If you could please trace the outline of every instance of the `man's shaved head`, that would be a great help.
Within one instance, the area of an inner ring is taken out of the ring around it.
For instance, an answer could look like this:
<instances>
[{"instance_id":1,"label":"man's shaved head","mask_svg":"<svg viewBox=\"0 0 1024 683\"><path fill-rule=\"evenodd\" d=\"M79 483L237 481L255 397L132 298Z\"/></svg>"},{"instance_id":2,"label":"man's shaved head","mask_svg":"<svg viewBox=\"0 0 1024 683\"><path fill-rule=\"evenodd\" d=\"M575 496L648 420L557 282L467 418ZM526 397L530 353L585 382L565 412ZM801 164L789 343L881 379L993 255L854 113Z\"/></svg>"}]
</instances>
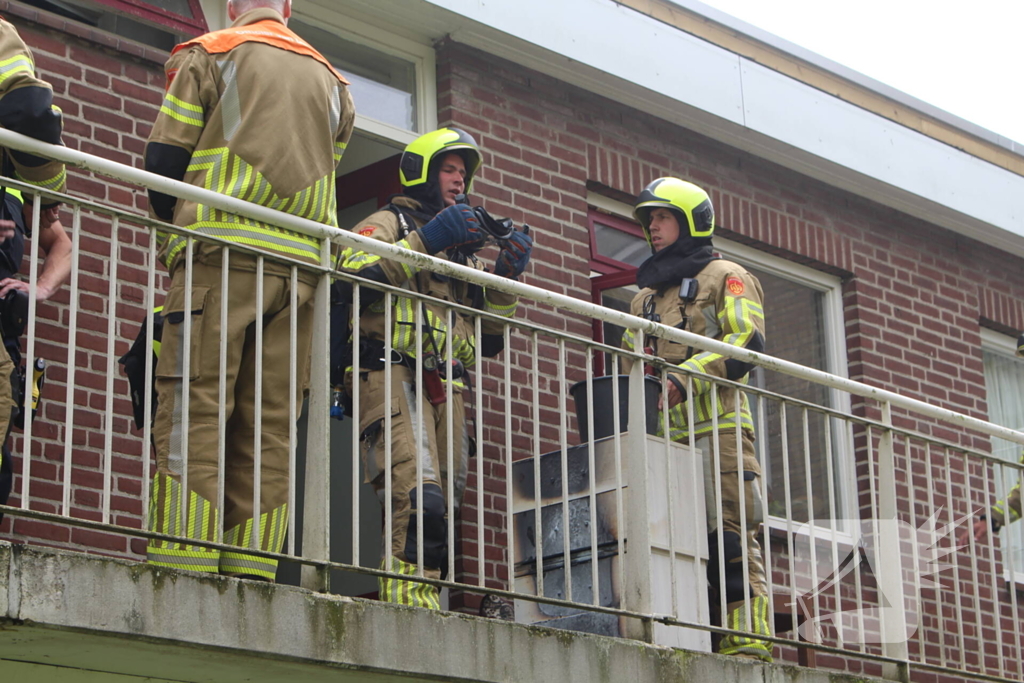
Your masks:
<instances>
[{"instance_id":1,"label":"man's shaved head","mask_svg":"<svg viewBox=\"0 0 1024 683\"><path fill-rule=\"evenodd\" d=\"M229 17L232 21L244 13L254 9L263 8L271 9L280 13L287 19L291 13L291 0L228 0L228 11Z\"/></svg>"}]
</instances>

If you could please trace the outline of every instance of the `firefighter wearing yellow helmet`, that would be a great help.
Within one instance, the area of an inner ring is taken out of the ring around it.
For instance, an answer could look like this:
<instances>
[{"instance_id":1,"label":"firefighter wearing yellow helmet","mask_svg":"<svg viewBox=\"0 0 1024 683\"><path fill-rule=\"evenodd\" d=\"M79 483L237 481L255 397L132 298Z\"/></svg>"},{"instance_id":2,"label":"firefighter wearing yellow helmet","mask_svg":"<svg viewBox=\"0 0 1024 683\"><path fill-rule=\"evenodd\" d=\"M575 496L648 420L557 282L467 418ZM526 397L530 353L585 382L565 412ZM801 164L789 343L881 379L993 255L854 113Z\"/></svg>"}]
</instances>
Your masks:
<instances>
[{"instance_id":1,"label":"firefighter wearing yellow helmet","mask_svg":"<svg viewBox=\"0 0 1024 683\"><path fill-rule=\"evenodd\" d=\"M439 299L509 318L515 314L517 298L351 248L342 254L342 271L430 296L429 303L402 296L392 297L388 313L382 291L363 286L360 296L360 338L352 345L359 358L359 377L346 373L346 392L359 395L358 429L366 478L384 502L388 475L391 479L392 535L382 540L382 569L392 574L379 579L381 600L436 609L440 607L437 587L398 578L418 574L421 546L424 577L438 579L447 568L447 518L458 509L464 492L472 441L466 425L463 393L478 355L492 357L504 350L504 325L489 316L481 319L482 338L475 339L475 316L439 305ZM488 238L475 211L455 198L468 192L481 163L481 152L472 136L456 128L444 128L421 136L405 149L398 168L404 192L354 227L355 233L486 271L475 255ZM492 272L516 279L528 265L533 239L518 230L503 242ZM390 365L391 384L390 431L385 430L385 363ZM422 352L423 376L418 377L417 352ZM385 361L385 339L390 338L393 351ZM390 474L385 470L388 445L390 449ZM451 383L452 399L447 401L447 383ZM449 346L455 363L448 367ZM422 513L422 531L418 531L419 509ZM423 481L418 481L417 458Z\"/></svg>"},{"instance_id":2,"label":"firefighter wearing yellow helmet","mask_svg":"<svg viewBox=\"0 0 1024 683\"><path fill-rule=\"evenodd\" d=\"M746 383L752 364L661 339L649 338L644 345L680 372L669 372L665 398L669 404L671 438L688 443L691 432L705 457L705 497L709 536L708 580L714 609L726 603L724 627L752 634L750 638L727 634L718 645L721 653L772 661L772 645L758 636L770 636L767 588L760 548L755 533L761 521L760 468L754 450L754 425L745 395L740 394L737 412L737 389L720 383L714 393L704 375ZM764 351L765 333L761 284L746 269L715 254L711 245L716 221L711 201L704 189L683 180L667 177L651 182L637 198L633 215L642 225L653 255L638 268L637 285L641 290L632 300L631 314L754 351ZM634 333L626 332L622 346L634 349ZM722 519L717 518L716 492L721 491ZM740 492L745 498L745 519L740 516ZM692 405L694 424L688 424L688 402ZM717 460L713 427L718 421ZM724 557L724 573L720 573L720 560Z\"/></svg>"}]
</instances>

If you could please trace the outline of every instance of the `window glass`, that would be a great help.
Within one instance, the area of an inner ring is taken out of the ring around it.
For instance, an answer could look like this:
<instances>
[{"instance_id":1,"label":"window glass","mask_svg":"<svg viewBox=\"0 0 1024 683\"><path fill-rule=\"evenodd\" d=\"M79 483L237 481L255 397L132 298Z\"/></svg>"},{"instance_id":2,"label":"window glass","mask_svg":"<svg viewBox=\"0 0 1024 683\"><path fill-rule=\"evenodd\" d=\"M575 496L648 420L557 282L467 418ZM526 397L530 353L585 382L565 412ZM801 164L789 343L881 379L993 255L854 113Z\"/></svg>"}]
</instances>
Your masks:
<instances>
[{"instance_id":1,"label":"window glass","mask_svg":"<svg viewBox=\"0 0 1024 683\"><path fill-rule=\"evenodd\" d=\"M1024 430L1024 359L1014 357L1009 350L1013 341L1006 337L1006 349L983 349L983 361L989 411L988 420L996 424L1018 430ZM1024 522L1019 521L1005 527L1001 533L1004 555L1009 554L1003 561L1009 566L1011 561L1015 573L1019 576L1024 575ZM992 437L992 454L1003 460L1016 463L1021 458L1022 446L1013 442ZM1018 471L1010 468L999 468L997 475L1001 480L998 485L997 494L1003 497L1020 481Z\"/></svg>"},{"instance_id":2,"label":"window glass","mask_svg":"<svg viewBox=\"0 0 1024 683\"><path fill-rule=\"evenodd\" d=\"M168 26L160 26L140 21L119 12L108 5L82 0L22 0L27 4L137 42L153 48L169 52L176 45L186 39L186 33L173 30ZM187 0L180 0L187 11L188 5ZM183 17L193 18L189 10ZM157 3L150 3L163 9L168 9ZM198 34L200 30L196 29L191 34Z\"/></svg>"},{"instance_id":3,"label":"window glass","mask_svg":"<svg viewBox=\"0 0 1024 683\"><path fill-rule=\"evenodd\" d=\"M645 239L604 224L599 218L594 220L594 233L597 255L613 259L635 267L640 265L651 256L650 248Z\"/></svg>"},{"instance_id":4,"label":"window glass","mask_svg":"<svg viewBox=\"0 0 1024 683\"><path fill-rule=\"evenodd\" d=\"M331 32L293 19L288 25L325 56L350 82L350 90L356 103L359 114L402 129L417 132L416 69L414 63L387 54L367 46L346 40Z\"/></svg>"}]
</instances>

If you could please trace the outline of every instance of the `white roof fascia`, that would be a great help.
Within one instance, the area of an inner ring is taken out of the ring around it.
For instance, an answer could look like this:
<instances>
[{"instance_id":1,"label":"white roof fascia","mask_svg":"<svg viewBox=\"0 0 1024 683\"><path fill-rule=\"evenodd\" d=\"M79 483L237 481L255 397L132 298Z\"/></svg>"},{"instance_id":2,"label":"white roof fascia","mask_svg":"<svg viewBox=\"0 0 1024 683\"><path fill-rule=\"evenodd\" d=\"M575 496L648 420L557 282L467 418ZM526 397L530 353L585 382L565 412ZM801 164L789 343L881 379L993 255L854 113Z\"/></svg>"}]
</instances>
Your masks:
<instances>
[{"instance_id":1,"label":"white roof fascia","mask_svg":"<svg viewBox=\"0 0 1024 683\"><path fill-rule=\"evenodd\" d=\"M349 8L399 29L434 40L450 35L453 39L666 120L824 182L1020 256L1024 254L1024 177L905 127L610 0L337 0L341 13ZM697 7L697 2L674 0L684 7Z\"/></svg>"}]
</instances>

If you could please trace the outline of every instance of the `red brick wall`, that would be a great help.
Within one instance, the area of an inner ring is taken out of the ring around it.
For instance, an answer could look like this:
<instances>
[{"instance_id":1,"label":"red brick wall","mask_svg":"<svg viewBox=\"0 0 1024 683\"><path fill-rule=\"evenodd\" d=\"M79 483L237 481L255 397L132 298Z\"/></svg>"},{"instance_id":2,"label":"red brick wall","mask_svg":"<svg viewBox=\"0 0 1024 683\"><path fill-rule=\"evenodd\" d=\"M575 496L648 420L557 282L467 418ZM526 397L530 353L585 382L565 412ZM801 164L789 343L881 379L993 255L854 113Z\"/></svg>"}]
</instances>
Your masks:
<instances>
[{"instance_id":1,"label":"red brick wall","mask_svg":"<svg viewBox=\"0 0 1024 683\"><path fill-rule=\"evenodd\" d=\"M0 14L15 25L33 52L39 76L53 85L55 103L62 108L65 123L64 142L69 147L141 168L143 147L162 98L165 54L6 0L0 0ZM147 231L122 224L113 237L109 218L83 213L81 243L75 401L71 482L71 516L100 521L102 505L107 363L107 321L112 314L116 319L116 358L126 351L144 314L143 303L149 244ZM50 300L40 305L37 351L49 363L41 413L33 428L30 500L32 510L60 513L64 475L65 411L70 306L70 291L66 285ZM115 365L110 522L130 527L141 527L141 438L129 425L130 405L120 367ZM0 538L134 557L144 550L144 542L122 536L7 516L0 527ZM68 192L135 212L146 210L146 193L116 181L69 169ZM118 251L116 300L111 307L107 288L112 272L110 258L112 236ZM16 474L20 475L24 445L19 431L12 440ZM9 504L22 505L23 481L19 475ZM63 210L60 218L71 232L71 211Z\"/></svg>"},{"instance_id":2,"label":"red brick wall","mask_svg":"<svg viewBox=\"0 0 1024 683\"><path fill-rule=\"evenodd\" d=\"M646 183L661 175L677 175L700 184L711 193L722 234L764 251L841 277L850 377L982 419L988 414L980 344L980 324L1018 330L1024 317L1024 269L1019 258L830 187L629 108L450 41L439 48L439 120L472 131L485 149L484 169L475 189L492 211L533 225L538 240L526 282L590 301L586 221L588 185L618 197L636 195ZM934 476L944 476L941 450L907 456L897 448L897 491L904 516L920 523L928 516L925 472L930 464ZM484 455L488 509L503 512L504 443L500 403L491 401ZM987 439L896 411L896 426L987 451ZM954 453L952 497L942 483L934 494L935 506L952 506L957 517L969 511L963 488L966 466ZM589 337L589 322L530 307L522 314L530 320ZM994 631L990 622L968 646L984 654L989 670L997 668ZM991 565L981 563L982 597L999 596L1006 625L1012 624L1008 594L992 590ZM859 491L869 491L864 438L856 453ZM821 656L818 663L870 674L878 668ZM943 629L930 615L923 622L930 655ZM1007 634L1003 650L1013 671L1021 672L1020 651ZM476 538L473 491L468 493L463 532ZM523 382L529 377L529 358L518 352L508 359ZM502 553L495 547L486 577L503 580ZM971 466L976 507L984 503L980 466ZM855 399L855 413L877 419L881 414L875 404ZM486 533L502 539L503 521L497 516L485 521ZM935 591L924 593L927 614L939 612ZM516 458L532 450L517 428ZM547 373L540 390L555 396L557 385ZM971 581L968 567L960 563L960 580ZM781 557L776 579L786 576L785 557ZM520 353L526 346L521 336L513 346ZM529 398L530 391L521 387L514 396ZM501 365L484 370L500 377ZM475 563L466 566L467 576L476 573ZM786 546L773 543L775 553Z\"/></svg>"}]
</instances>

